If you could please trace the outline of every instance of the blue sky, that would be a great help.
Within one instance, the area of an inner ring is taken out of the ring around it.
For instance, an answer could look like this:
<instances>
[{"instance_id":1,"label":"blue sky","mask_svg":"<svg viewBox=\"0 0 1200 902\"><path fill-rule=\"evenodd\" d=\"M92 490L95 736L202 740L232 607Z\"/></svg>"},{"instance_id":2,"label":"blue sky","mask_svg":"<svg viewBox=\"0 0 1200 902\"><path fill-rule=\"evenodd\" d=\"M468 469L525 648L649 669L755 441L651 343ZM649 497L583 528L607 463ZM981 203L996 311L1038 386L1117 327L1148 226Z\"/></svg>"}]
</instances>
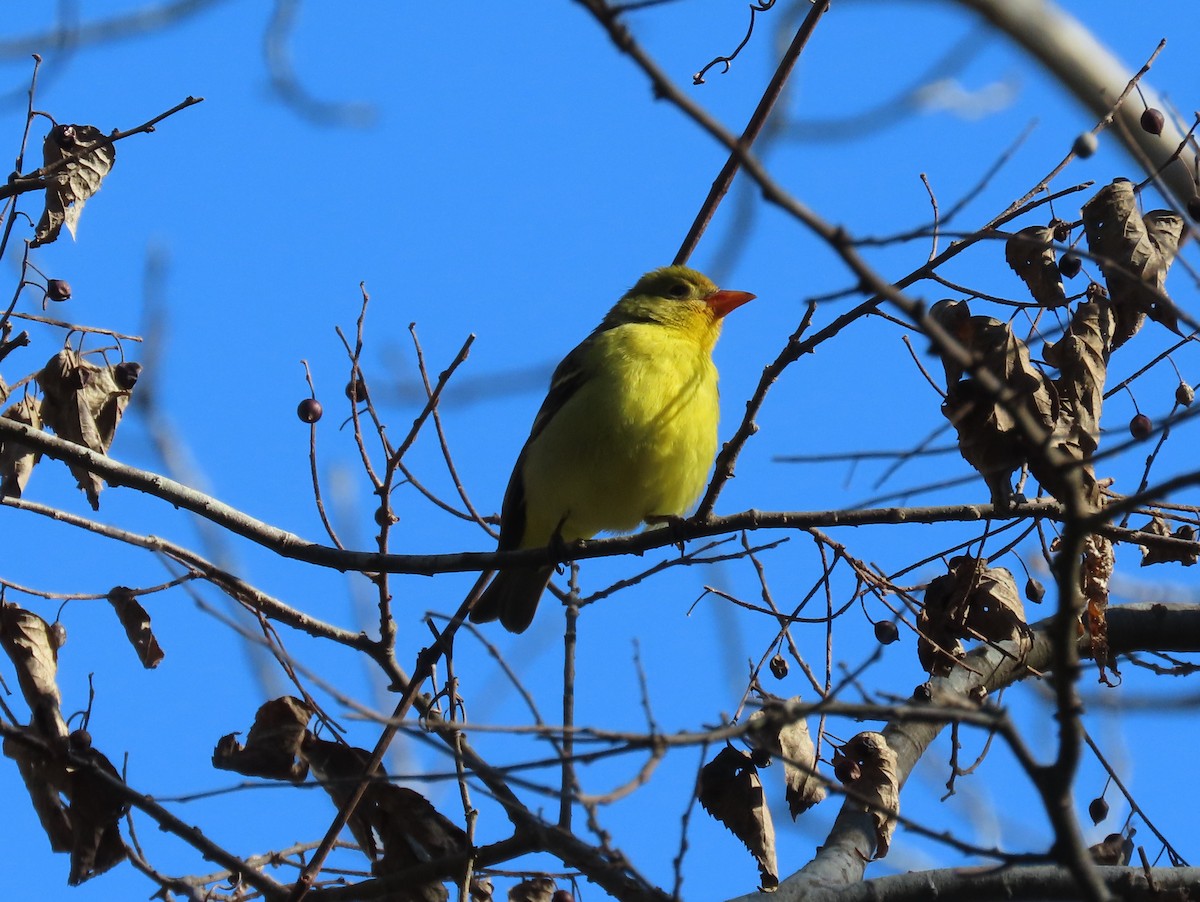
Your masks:
<instances>
[{"instance_id":1,"label":"blue sky","mask_svg":"<svg viewBox=\"0 0 1200 902\"><path fill-rule=\"evenodd\" d=\"M374 505L344 420L348 365L334 326L352 336L363 282L370 295L363 367L395 440L420 409L410 322L436 375L473 333L471 355L445 394L444 425L462 481L480 510L494 512L553 365L643 271L670 261L725 155L675 109L652 98L646 82L577 4L357 4L354 17L318 3L302 6L289 46L297 77L312 96L371 110L368 127L313 124L272 94L261 50L266 13L256 4L223 2L160 32L64 51L50 43L4 46L2 124L16 158L33 49L44 56L35 105L60 121L129 129L194 94L206 101L119 145L116 168L84 212L77 237L33 252L41 271L71 281L75 298L49 312L62 319L158 337L148 352L158 407L184 452L187 481L271 524L322 540L310 487L307 428L295 419L307 359L326 414L318 430L321 475L332 515L348 544L372 548ZM826 17L796 71L785 112L797 124L764 154L777 179L820 214L860 235L885 236L929 222L925 173L943 209L967 192L1030 124L1030 136L953 225L969 232L1046 174L1093 120L1004 38L985 35L957 5L845 3ZM60 675L68 712L85 705L89 673L97 691L90 732L118 766L127 750L130 783L157 796L191 795L237 783L207 763L218 737L250 726L256 706L285 684L261 682L243 644L183 591L146 600L167 658L155 672L142 671L103 601L68 603ZM774 388L717 511L839 508L971 472L956 453L910 464L877 489L885 464L802 466L774 462L781 455L910 448L944 425L936 396L908 356L899 326L872 319L792 366ZM771 643L771 626L708 597L688 613L706 583L754 600L759 587L743 561L673 572L589 609L581 633L579 723L644 730L637 661L648 673L651 704L662 730L717 724L737 706L749 667ZM738 184L692 261L724 285L760 296L731 316L717 351L727 438L760 375L800 320L806 300L853 286L848 274L813 236ZM904 794L905 813L984 845L1037 849L1050 835L1005 753L996 750L944 805L945 738ZM1196 726L1178 712L1110 709L1099 702L1181 689L1129 675L1125 688L1097 699L1090 728L1158 824L1186 853L1192 830L1169 784ZM90 592L165 581L168 571L148 555L3 508L7 580L53 592ZM1134 68L1168 37L1149 80L1184 112L1195 109L1200 8L1181 0L1133 16L1125 2L1065 2ZM258 788L177 805L181 816L246 856L320 835L332 814L322 793ZM672 754L649 787L604 811L604 823L650 878L667 887L699 752ZM692 0L629 16L634 33L679 83L743 36L744 3ZM280 560L240 539L221 550L238 574L289 603L349 627L372 598L362 581ZM50 857L13 767L0 768L7 805L0 845L27 867L8 869L12 897L67 898L65 856ZM778 30L796 19L779 3L730 71L688 92L739 132L773 69ZM729 833L697 812L692 819L683 895L712 899L753 889L756 870ZM546 609L526 636L488 635L523 671L547 721L559 720L560 614ZM399 490L393 551L489 550L481 530L437 513L409 488ZM974 535L962 525L836 532L855 554L890 571ZM188 515L124 489L105 491L98 519L216 553ZM394 580L405 661L428 635L418 618L427 610L451 612L470 583L465 576ZM353 656L285 633L287 649L353 698L391 710L374 674ZM460 666L472 718L520 725L530 716L476 647ZM795 604L815 581L821 561L804 535L762 559L780 603ZM1120 600L1194 594L1195 575L1173 564L1140 571L1133 550L1119 551ZM984 245L959 259L946 275L991 295L1022 296L998 245ZM805 862L837 810L831 801L793 828L774 787L782 869ZM905 695L922 679L910 634L864 677L869 688ZM971 41L969 61L912 109L895 100L956 42ZM856 608L837 622L834 664L853 670L875 650L868 620ZM1034 688L1004 698L1042 755L1054 747L1050 708ZM135 398L112 455L137 467L163 468ZM1053 187L1136 174L1111 139L1090 160L1074 162ZM875 874L965 859L902 832ZM67 471L47 462L35 472L27 497L86 514ZM163 869L189 873L210 867L141 818L139 836ZM127 867L68 893L78 900L140 897L150 884ZM1163 365L1134 385L1137 405L1153 417L1169 411L1176 376ZM33 327L34 346L3 364L9 382L37 368L61 345L62 331ZM927 241L867 250L882 274L897 279L925 260ZM438 494L454 492L432 434L422 435L409 462ZM1172 343L1150 327L1113 361L1113 384ZM449 760L425 743L406 741L390 765L399 773L445 772ZM583 586L593 591L658 559L588 563ZM546 753L535 744L481 735L477 744L501 764ZM631 777L639 758L584 770L588 791L604 792ZM978 479L953 489L911 494L914 503L983 502L987 493ZM1184 468L1195 439L1185 427L1166 445L1154 472ZM1136 449L1110 464L1119 492L1134 489L1145 455ZM49 23L31 8L9 17L8 38L42 32ZM462 821L455 787L443 781L425 788L444 814ZM796 634L806 658L820 670L826 634L817 626ZM1197 310L1195 286L1178 264L1168 287L1184 309ZM1103 423L1122 439L1134 400L1116 396ZM505 836L503 817L489 810L478 828L485 842ZM1090 760L1080 784L1081 805L1104 784ZM377 729L345 717L353 740L369 747ZM1195 352L1174 358L1189 383L1200 381ZM110 14L116 4L78 3L81 21ZM815 322L828 323L849 301L822 303ZM52 618L59 604L7 595ZM1094 838L1118 827L1125 812L1110 794L1115 813ZM806 692L795 674L772 692ZM225 611L216 594L197 588L199 599ZM4 270L16 285L15 253Z\"/></svg>"}]
</instances>

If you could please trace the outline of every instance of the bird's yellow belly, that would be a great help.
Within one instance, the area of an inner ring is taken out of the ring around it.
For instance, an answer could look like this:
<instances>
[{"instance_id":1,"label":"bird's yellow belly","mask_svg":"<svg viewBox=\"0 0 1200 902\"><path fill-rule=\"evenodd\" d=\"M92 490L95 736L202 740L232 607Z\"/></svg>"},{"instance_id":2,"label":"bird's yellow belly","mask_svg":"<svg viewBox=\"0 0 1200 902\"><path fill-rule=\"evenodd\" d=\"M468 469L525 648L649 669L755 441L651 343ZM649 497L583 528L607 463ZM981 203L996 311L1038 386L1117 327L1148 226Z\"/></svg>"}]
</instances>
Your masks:
<instances>
[{"instance_id":1,"label":"bird's yellow belly","mask_svg":"<svg viewBox=\"0 0 1200 902\"><path fill-rule=\"evenodd\" d=\"M648 518L688 513L704 488L717 445L718 400L715 368L707 357L685 348L679 355L664 354L661 346L655 359L617 368L610 376L589 382L563 411L551 421L525 461L526 525L524 546L544 545L558 531L565 540L588 537L602 531L631 531Z\"/></svg>"}]
</instances>

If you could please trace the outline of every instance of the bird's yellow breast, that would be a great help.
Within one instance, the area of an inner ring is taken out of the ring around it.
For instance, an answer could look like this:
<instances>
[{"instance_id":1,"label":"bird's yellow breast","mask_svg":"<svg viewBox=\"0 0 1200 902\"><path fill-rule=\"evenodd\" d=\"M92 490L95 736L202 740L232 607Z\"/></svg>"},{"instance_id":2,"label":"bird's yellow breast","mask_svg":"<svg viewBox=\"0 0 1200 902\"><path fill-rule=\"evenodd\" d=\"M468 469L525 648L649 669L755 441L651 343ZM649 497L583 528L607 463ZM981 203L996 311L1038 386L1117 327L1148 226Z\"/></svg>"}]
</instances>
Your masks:
<instances>
[{"instance_id":1,"label":"bird's yellow breast","mask_svg":"<svg viewBox=\"0 0 1200 902\"><path fill-rule=\"evenodd\" d=\"M558 530L566 540L591 536L602 531L629 531L650 517L686 514L702 493L716 449L719 411L716 369L710 356L720 325L707 318L688 330L647 323L627 323L594 335L587 379L529 447L523 465L527 526L521 544L526 547L545 545Z\"/></svg>"}]
</instances>

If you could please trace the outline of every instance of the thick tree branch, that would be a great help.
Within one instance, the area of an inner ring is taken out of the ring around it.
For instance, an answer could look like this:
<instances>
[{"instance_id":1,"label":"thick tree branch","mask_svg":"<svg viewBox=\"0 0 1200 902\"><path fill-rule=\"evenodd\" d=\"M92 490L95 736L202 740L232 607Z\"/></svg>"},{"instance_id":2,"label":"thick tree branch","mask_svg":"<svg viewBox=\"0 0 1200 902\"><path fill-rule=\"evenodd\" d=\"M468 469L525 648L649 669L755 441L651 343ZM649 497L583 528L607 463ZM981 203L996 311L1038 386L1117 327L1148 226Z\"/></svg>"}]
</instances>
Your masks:
<instances>
[{"instance_id":1,"label":"thick tree branch","mask_svg":"<svg viewBox=\"0 0 1200 902\"><path fill-rule=\"evenodd\" d=\"M781 882L773 902L806 902L823 897L812 893L842 890L862 881L865 868L875 851L875 825L861 804L849 800L843 806L830 833L811 862ZM935 700L944 694L949 698L968 698L974 687L982 687L988 694L1027 677L1033 671L1045 672L1051 668L1055 655L1049 619L1035 625L1033 646L1022 658L1015 642L981 647L969 653L949 677L930 680ZM1145 638L1149 643L1166 642L1179 646L1174 650L1200 650L1200 606L1156 605L1126 605L1109 610L1110 644L1127 651L1132 637ZM902 785L946 723L895 721L882 731L898 757L898 774ZM735 902L755 902L757 895L740 896Z\"/></svg>"}]
</instances>

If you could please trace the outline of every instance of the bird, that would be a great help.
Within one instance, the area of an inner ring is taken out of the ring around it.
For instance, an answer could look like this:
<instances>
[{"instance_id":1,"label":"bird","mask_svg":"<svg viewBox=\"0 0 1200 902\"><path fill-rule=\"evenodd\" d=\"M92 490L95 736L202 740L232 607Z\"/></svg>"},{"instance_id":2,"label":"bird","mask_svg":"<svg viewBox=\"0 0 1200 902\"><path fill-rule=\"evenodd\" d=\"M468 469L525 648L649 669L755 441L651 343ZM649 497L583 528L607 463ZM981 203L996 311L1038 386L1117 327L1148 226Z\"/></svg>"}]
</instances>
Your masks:
<instances>
[{"instance_id":1,"label":"bird","mask_svg":"<svg viewBox=\"0 0 1200 902\"><path fill-rule=\"evenodd\" d=\"M644 522L652 523L684 515L694 506L705 486L717 447L718 375L711 355L727 314L756 297L749 292L719 289L709 278L685 266L675 265L649 271L611 308L597 327L560 362L509 479L501 510L498 551L528 549L592 537L601 532L631 532ZM531 623L540 599L554 571L554 564L510 567L499 570L471 608L470 620L479 624L499 620L508 631L521 634Z\"/></svg>"}]
</instances>

